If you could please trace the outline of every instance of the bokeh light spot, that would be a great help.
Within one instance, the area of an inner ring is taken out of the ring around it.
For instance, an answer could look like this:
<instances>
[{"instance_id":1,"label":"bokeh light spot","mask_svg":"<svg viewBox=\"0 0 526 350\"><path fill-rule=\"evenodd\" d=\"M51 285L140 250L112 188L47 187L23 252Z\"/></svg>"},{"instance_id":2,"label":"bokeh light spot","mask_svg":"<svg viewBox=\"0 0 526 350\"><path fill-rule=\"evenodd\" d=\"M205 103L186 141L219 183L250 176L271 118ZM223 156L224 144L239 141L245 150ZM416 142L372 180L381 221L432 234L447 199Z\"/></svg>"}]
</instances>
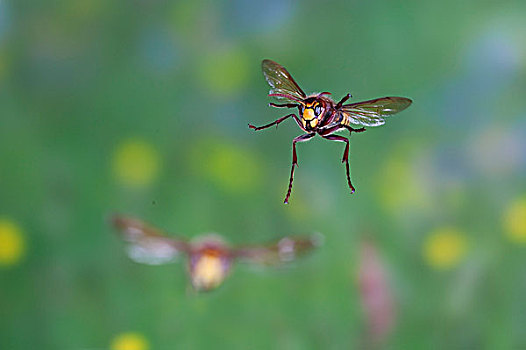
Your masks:
<instances>
[{"instance_id":1,"label":"bokeh light spot","mask_svg":"<svg viewBox=\"0 0 526 350\"><path fill-rule=\"evenodd\" d=\"M128 332L130 333L123 333L116 336L112 341L110 346L111 350L148 350L149 346L148 342L144 336L138 333Z\"/></svg>"},{"instance_id":2,"label":"bokeh light spot","mask_svg":"<svg viewBox=\"0 0 526 350\"><path fill-rule=\"evenodd\" d=\"M465 235L455 228L451 227L443 227L437 229L429 234L425 243L424 250L425 258L429 265L437 269L447 269L452 267L459 263L466 253L467 245L467 241Z\"/></svg>"},{"instance_id":3,"label":"bokeh light spot","mask_svg":"<svg viewBox=\"0 0 526 350\"><path fill-rule=\"evenodd\" d=\"M146 141L137 138L133 138L124 141L117 146L112 161L114 176L121 184L132 187L143 187L152 183L158 175L161 165L160 156L154 147Z\"/></svg>"},{"instance_id":4,"label":"bokeh light spot","mask_svg":"<svg viewBox=\"0 0 526 350\"><path fill-rule=\"evenodd\" d=\"M20 227L14 222L8 219L0 218L0 266L10 266L19 262L23 256L25 251L25 242Z\"/></svg>"},{"instance_id":5,"label":"bokeh light spot","mask_svg":"<svg viewBox=\"0 0 526 350\"><path fill-rule=\"evenodd\" d=\"M222 189L231 193L239 194L252 192L260 181L262 169L256 161L255 156L252 152L244 149L239 145L222 143L220 141L214 144L207 144L197 149L193 157L194 161L193 167L195 171L208 179ZM203 160L203 154L205 155Z\"/></svg>"},{"instance_id":6,"label":"bokeh light spot","mask_svg":"<svg viewBox=\"0 0 526 350\"><path fill-rule=\"evenodd\" d=\"M377 192L383 206L393 214L407 213L407 209L423 211L424 210L431 210L430 205L433 201L430 198L429 190L426 183L427 179L422 179L421 175L425 169L414 164L407 159L407 155L402 155L398 152L394 152L393 156L388 158L382 167L382 171L378 172L378 181Z\"/></svg>"},{"instance_id":7,"label":"bokeh light spot","mask_svg":"<svg viewBox=\"0 0 526 350\"><path fill-rule=\"evenodd\" d=\"M209 163L211 175L226 189L236 192L248 192L253 185L258 181L259 175L258 166L250 154L239 148L225 145L215 148L210 155L210 161Z\"/></svg>"},{"instance_id":8,"label":"bokeh light spot","mask_svg":"<svg viewBox=\"0 0 526 350\"><path fill-rule=\"evenodd\" d=\"M505 233L508 238L512 241L517 243L526 244L526 198L522 198L514 201L509 205L505 212L503 217L504 223Z\"/></svg>"},{"instance_id":9,"label":"bokeh light spot","mask_svg":"<svg viewBox=\"0 0 526 350\"><path fill-rule=\"evenodd\" d=\"M200 76L203 83L212 93L219 95L231 95L238 92L247 84L249 75L249 59L246 53L239 49L232 49L226 50L222 49L210 54L205 57L200 68Z\"/></svg>"}]
</instances>

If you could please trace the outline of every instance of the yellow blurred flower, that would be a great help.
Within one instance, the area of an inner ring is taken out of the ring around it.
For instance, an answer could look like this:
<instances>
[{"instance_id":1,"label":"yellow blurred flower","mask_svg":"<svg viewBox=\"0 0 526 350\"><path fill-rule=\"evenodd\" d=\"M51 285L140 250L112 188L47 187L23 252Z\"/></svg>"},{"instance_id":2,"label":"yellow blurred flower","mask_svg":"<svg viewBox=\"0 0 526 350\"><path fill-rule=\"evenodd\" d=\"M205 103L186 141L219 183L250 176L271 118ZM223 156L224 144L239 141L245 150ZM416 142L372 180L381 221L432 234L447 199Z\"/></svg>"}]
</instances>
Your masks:
<instances>
[{"instance_id":1,"label":"yellow blurred flower","mask_svg":"<svg viewBox=\"0 0 526 350\"><path fill-rule=\"evenodd\" d=\"M249 59L245 52L239 49L222 49L208 55L204 56L204 60L200 68L200 76L205 86L207 86L212 93L219 95L231 95L241 90L247 84L249 75Z\"/></svg>"},{"instance_id":2,"label":"yellow blurred flower","mask_svg":"<svg viewBox=\"0 0 526 350\"><path fill-rule=\"evenodd\" d=\"M429 234L425 243L424 250L424 256L429 265L437 269L445 269L450 268L458 264L465 255L467 248L467 240L464 234L455 228L451 227L443 227L437 229Z\"/></svg>"},{"instance_id":3,"label":"yellow blurred flower","mask_svg":"<svg viewBox=\"0 0 526 350\"><path fill-rule=\"evenodd\" d=\"M152 145L145 141L137 138L132 138L122 142L117 146L113 156L112 165L115 178L124 185L132 187L143 187L151 184L157 178L161 164L160 158L158 153Z\"/></svg>"},{"instance_id":4,"label":"yellow blurred flower","mask_svg":"<svg viewBox=\"0 0 526 350\"><path fill-rule=\"evenodd\" d=\"M147 340L142 334L131 332L123 333L118 335L112 340L110 348L112 350L149 350L149 345Z\"/></svg>"},{"instance_id":5,"label":"yellow blurred flower","mask_svg":"<svg viewBox=\"0 0 526 350\"><path fill-rule=\"evenodd\" d=\"M205 177L225 190L234 193L248 193L256 188L262 177L262 170L257 162L253 153L244 149L241 145L229 144L222 143L220 140L212 144L206 144L196 148L192 159L194 171Z\"/></svg>"},{"instance_id":6,"label":"yellow blurred flower","mask_svg":"<svg viewBox=\"0 0 526 350\"><path fill-rule=\"evenodd\" d=\"M10 266L19 262L25 251L25 242L20 227L15 223L10 220L4 218L0 218L0 266Z\"/></svg>"},{"instance_id":7,"label":"yellow blurred flower","mask_svg":"<svg viewBox=\"0 0 526 350\"><path fill-rule=\"evenodd\" d=\"M526 198L522 198L514 201L509 205L504 214L503 218L503 222L506 236L512 241L518 243L526 244Z\"/></svg>"}]
</instances>

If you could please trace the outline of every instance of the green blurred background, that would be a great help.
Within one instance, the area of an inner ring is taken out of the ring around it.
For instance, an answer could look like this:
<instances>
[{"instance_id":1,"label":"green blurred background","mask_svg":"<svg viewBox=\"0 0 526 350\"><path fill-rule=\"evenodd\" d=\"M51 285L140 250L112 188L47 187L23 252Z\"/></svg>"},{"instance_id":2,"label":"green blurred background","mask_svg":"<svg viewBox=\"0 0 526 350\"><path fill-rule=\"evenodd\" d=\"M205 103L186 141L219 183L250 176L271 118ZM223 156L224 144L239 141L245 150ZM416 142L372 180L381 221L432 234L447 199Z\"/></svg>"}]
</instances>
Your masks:
<instances>
[{"instance_id":1,"label":"green blurred background","mask_svg":"<svg viewBox=\"0 0 526 350\"><path fill-rule=\"evenodd\" d=\"M175 348L276 349L361 348L369 332L358 280L361 243L366 236L376 246L396 309L392 330L378 346L389 348L526 348L526 3L522 1L280 1L115 1L93 0L33 2L0 0L0 349L170 349ZM218 232L233 244L264 242L285 235L323 232L326 244L309 257L279 271L256 270L237 264L230 278L215 292L199 295L189 291L183 263L154 267L135 264L126 257L122 244L106 220L115 211L135 216L188 239L204 232ZM292 120L257 134L247 128L249 122L260 126L285 114L268 106L267 89L259 64L266 57L285 65L306 92L331 91L336 99L351 91L354 101L390 95L412 97L414 104L385 125L351 137L351 176L358 191L350 196L341 159L344 145L316 138L298 146L299 163L290 204L283 204L290 168L292 138L302 133Z\"/></svg>"}]
</instances>

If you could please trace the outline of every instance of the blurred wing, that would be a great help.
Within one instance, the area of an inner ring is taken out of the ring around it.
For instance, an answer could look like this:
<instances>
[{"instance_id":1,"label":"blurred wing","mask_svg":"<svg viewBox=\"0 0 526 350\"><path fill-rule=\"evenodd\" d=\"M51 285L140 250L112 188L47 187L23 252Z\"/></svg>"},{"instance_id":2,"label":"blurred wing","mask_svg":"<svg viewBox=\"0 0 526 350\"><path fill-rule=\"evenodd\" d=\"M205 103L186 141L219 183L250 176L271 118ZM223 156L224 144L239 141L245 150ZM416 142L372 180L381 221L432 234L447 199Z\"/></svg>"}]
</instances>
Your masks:
<instances>
[{"instance_id":1,"label":"blurred wing","mask_svg":"<svg viewBox=\"0 0 526 350\"><path fill-rule=\"evenodd\" d=\"M286 69L279 64L271 60L266 59L262 61L262 70L266 80L271 87L269 92L269 96L274 96L274 97L292 101L293 102L301 102L306 96L302 89L298 85Z\"/></svg>"},{"instance_id":2,"label":"blurred wing","mask_svg":"<svg viewBox=\"0 0 526 350\"><path fill-rule=\"evenodd\" d=\"M399 112L407 108L412 102L410 99L401 97L386 97L345 105L340 108L348 118L351 123L367 126L376 126L383 125L385 122L384 118Z\"/></svg>"},{"instance_id":3,"label":"blurred wing","mask_svg":"<svg viewBox=\"0 0 526 350\"><path fill-rule=\"evenodd\" d=\"M139 263L154 265L158 265L173 262L180 251L188 251L188 245L185 241L165 236L158 230L149 226L140 220L129 217L115 215L112 219L112 223L120 232L124 240L129 243L127 250L128 256L133 260Z\"/></svg>"},{"instance_id":4,"label":"blurred wing","mask_svg":"<svg viewBox=\"0 0 526 350\"><path fill-rule=\"evenodd\" d=\"M310 236L293 236L285 237L276 242L266 245L244 246L234 249L233 253L235 257L246 262L262 265L278 265L289 262L308 253L323 244L323 236L320 234L315 234Z\"/></svg>"}]
</instances>

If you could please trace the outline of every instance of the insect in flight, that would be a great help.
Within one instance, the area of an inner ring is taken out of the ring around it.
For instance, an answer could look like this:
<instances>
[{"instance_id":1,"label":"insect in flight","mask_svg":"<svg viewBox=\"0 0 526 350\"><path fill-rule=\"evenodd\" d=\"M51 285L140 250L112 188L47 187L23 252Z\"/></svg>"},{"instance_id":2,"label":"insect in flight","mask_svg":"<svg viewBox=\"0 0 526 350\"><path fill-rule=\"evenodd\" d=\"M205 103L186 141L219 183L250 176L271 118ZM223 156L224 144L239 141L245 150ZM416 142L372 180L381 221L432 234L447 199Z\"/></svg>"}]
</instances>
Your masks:
<instances>
[{"instance_id":1,"label":"insect in flight","mask_svg":"<svg viewBox=\"0 0 526 350\"><path fill-rule=\"evenodd\" d=\"M219 287L228 275L235 260L239 260L257 265L268 266L275 266L284 264L317 248L323 241L322 236L318 234L307 236L287 236L269 244L259 245L249 245L234 247L229 246L222 237L216 234L206 234L189 241L185 239L165 235L162 231L147 224L140 220L130 217L115 215L112 219L112 223L120 232L129 245L127 251L129 257L136 262L152 265L159 265L174 262L179 254L187 254L187 268L191 284L196 291L209 291Z\"/></svg>"},{"instance_id":2,"label":"insect in flight","mask_svg":"<svg viewBox=\"0 0 526 350\"><path fill-rule=\"evenodd\" d=\"M379 126L385 123L384 118L404 110L413 102L409 99L402 97L386 97L348 104L344 103L352 96L348 93L337 103L329 97L332 93L324 92L306 95L285 68L272 60L264 59L262 63L262 70L266 80L271 87L269 95L283 101L285 103L269 103L270 106L280 108L298 108L298 115L291 113L268 124L259 127L249 124L250 128L258 131L280 123L292 116L297 124L305 133L293 139L292 144L292 165L288 189L284 203L288 203L291 192L295 168L297 164L296 143L310 140L317 134L326 139L333 141L346 142L342 160L345 164L348 185L354 194L355 189L351 183L349 165L349 138L333 134L343 129L358 133L367 130L362 126ZM352 125L360 125L362 128L353 128Z\"/></svg>"}]
</instances>

